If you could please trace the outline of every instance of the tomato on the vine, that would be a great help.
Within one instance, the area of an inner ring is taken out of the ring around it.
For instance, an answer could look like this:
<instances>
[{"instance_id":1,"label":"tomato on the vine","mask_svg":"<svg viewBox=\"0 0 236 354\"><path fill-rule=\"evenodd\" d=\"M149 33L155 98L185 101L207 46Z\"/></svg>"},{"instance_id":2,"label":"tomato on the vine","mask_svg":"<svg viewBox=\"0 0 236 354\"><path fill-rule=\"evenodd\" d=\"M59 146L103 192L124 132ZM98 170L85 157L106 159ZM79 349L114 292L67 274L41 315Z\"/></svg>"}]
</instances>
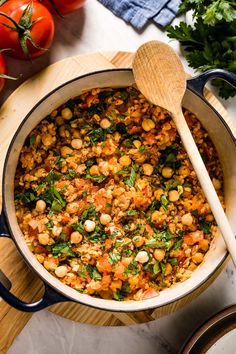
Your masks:
<instances>
[{"instance_id":1,"label":"tomato on the vine","mask_svg":"<svg viewBox=\"0 0 236 354\"><path fill-rule=\"evenodd\" d=\"M52 12L56 12L61 15L65 15L75 11L82 7L84 4L86 0L38 0L43 4Z\"/></svg>"},{"instance_id":2,"label":"tomato on the vine","mask_svg":"<svg viewBox=\"0 0 236 354\"><path fill-rule=\"evenodd\" d=\"M45 53L46 50L50 48L54 37L54 31L55 29L53 17L46 7L41 4L37 1L25 0L7 0L0 8L0 48L8 48L10 49L7 54L13 57L21 59L32 59L40 56Z\"/></svg>"}]
</instances>

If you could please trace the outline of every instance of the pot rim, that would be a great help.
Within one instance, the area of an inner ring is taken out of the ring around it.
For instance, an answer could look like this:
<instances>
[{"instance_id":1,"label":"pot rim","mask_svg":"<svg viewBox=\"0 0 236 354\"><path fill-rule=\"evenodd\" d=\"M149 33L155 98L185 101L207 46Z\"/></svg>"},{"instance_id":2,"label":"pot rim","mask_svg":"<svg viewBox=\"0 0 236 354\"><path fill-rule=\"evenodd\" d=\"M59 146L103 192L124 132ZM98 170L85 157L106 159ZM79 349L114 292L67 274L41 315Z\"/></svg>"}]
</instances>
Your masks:
<instances>
[{"instance_id":1,"label":"pot rim","mask_svg":"<svg viewBox=\"0 0 236 354\"><path fill-rule=\"evenodd\" d=\"M58 86L47 94L36 103L24 118L18 127L8 147L4 163L2 182L2 211L5 216L7 225L10 232L10 236L28 266L39 276L41 280L52 288L52 289L61 294L70 300L75 301L84 305L105 310L116 312L128 312L143 311L163 307L179 300L192 293L199 288L213 276L225 261L228 255L228 251L226 250L225 254L215 268L204 279L189 290L178 296L173 299L168 300L158 305L153 304L144 306L147 301L148 300L120 302L113 300L103 300L113 303L111 304L117 303L117 306L108 308L99 304L98 306L94 300L94 304L89 304L85 301L87 296L96 300L96 299L89 295L84 297L84 301L80 301L65 293L60 289L56 288L49 280L44 278L40 271L33 266L19 245L12 230L9 216L7 212L7 202L5 196L4 186L7 178L6 173L9 158L12 152L12 148L19 133L26 122L35 110L46 100L53 94L62 88L78 80L80 80L86 77L104 73L114 72L132 72L132 68L114 68L110 69L99 70L78 76ZM187 86L186 90L189 90L196 95L207 104L207 105L217 116L226 129L234 145L236 146L236 140L231 130L223 118L200 93L199 93ZM128 303L134 305L142 302L143 306L127 306ZM65 287L69 287L67 285L63 284L58 279L56 280Z\"/></svg>"}]
</instances>

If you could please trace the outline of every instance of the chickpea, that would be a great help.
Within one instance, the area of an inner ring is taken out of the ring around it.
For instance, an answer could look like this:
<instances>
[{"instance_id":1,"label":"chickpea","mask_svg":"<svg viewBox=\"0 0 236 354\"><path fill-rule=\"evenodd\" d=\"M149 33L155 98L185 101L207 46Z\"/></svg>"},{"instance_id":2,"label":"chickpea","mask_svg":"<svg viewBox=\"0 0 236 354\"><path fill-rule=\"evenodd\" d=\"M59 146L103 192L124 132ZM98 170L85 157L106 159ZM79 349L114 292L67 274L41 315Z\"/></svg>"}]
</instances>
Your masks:
<instances>
[{"instance_id":1,"label":"chickpea","mask_svg":"<svg viewBox=\"0 0 236 354\"><path fill-rule=\"evenodd\" d=\"M96 227L96 223L94 221L90 220L86 220L84 224L85 231L90 232L94 231L95 227Z\"/></svg>"},{"instance_id":2,"label":"chickpea","mask_svg":"<svg viewBox=\"0 0 236 354\"><path fill-rule=\"evenodd\" d=\"M58 126L59 125L60 126L64 124L64 121L62 117L61 116L57 116L55 120Z\"/></svg>"},{"instance_id":3,"label":"chickpea","mask_svg":"<svg viewBox=\"0 0 236 354\"><path fill-rule=\"evenodd\" d=\"M154 167L153 169L153 166L150 164L143 164L143 170L144 174L148 176L152 175Z\"/></svg>"},{"instance_id":4,"label":"chickpea","mask_svg":"<svg viewBox=\"0 0 236 354\"><path fill-rule=\"evenodd\" d=\"M172 168L168 167L163 167L162 172L161 172L163 177L166 178L171 178L174 172Z\"/></svg>"},{"instance_id":5,"label":"chickpea","mask_svg":"<svg viewBox=\"0 0 236 354\"><path fill-rule=\"evenodd\" d=\"M50 259L49 257L45 259L43 263L44 267L48 270L50 271L54 271L58 266L59 261L57 261L59 260L52 257Z\"/></svg>"},{"instance_id":6,"label":"chickpea","mask_svg":"<svg viewBox=\"0 0 236 354\"><path fill-rule=\"evenodd\" d=\"M205 252L208 250L209 246L209 241L206 239L202 239L204 240L200 240L199 243L199 248Z\"/></svg>"},{"instance_id":7,"label":"chickpea","mask_svg":"<svg viewBox=\"0 0 236 354\"><path fill-rule=\"evenodd\" d=\"M142 144L141 141L138 140L134 140L133 142L134 146L138 149L140 148Z\"/></svg>"},{"instance_id":8,"label":"chickpea","mask_svg":"<svg viewBox=\"0 0 236 354\"><path fill-rule=\"evenodd\" d=\"M81 139L74 139L71 141L71 145L73 149L78 149L82 148L83 143Z\"/></svg>"},{"instance_id":9,"label":"chickpea","mask_svg":"<svg viewBox=\"0 0 236 354\"><path fill-rule=\"evenodd\" d=\"M133 244L134 242L135 247L142 247L145 242L145 239L143 237L139 236L135 236L133 239Z\"/></svg>"},{"instance_id":10,"label":"chickpea","mask_svg":"<svg viewBox=\"0 0 236 354\"><path fill-rule=\"evenodd\" d=\"M54 226L53 226L52 230L52 234L55 236L59 236L60 235L62 231L62 227Z\"/></svg>"},{"instance_id":11,"label":"chickpea","mask_svg":"<svg viewBox=\"0 0 236 354\"><path fill-rule=\"evenodd\" d=\"M148 262L149 258L148 253L145 251L142 251L138 252L138 253L135 258L135 262L136 261L142 264Z\"/></svg>"},{"instance_id":12,"label":"chickpea","mask_svg":"<svg viewBox=\"0 0 236 354\"><path fill-rule=\"evenodd\" d=\"M170 274L171 274L172 270L172 267L170 263L167 263L166 265L165 276L166 276Z\"/></svg>"},{"instance_id":13,"label":"chickpea","mask_svg":"<svg viewBox=\"0 0 236 354\"><path fill-rule=\"evenodd\" d=\"M194 271L197 267L197 265L195 263L191 262L188 268L189 270Z\"/></svg>"},{"instance_id":14,"label":"chickpea","mask_svg":"<svg viewBox=\"0 0 236 354\"><path fill-rule=\"evenodd\" d=\"M72 203L68 203L66 207L66 212L71 213L77 213L79 209L79 204L76 202L70 202Z\"/></svg>"},{"instance_id":15,"label":"chickpea","mask_svg":"<svg viewBox=\"0 0 236 354\"><path fill-rule=\"evenodd\" d=\"M62 278L63 278L67 273L68 272L67 267L62 265L63 266L60 266L55 269L55 273L57 277Z\"/></svg>"},{"instance_id":16,"label":"chickpea","mask_svg":"<svg viewBox=\"0 0 236 354\"><path fill-rule=\"evenodd\" d=\"M144 119L142 122L142 128L147 132L153 129L154 127L155 129L155 124L153 120L149 119Z\"/></svg>"},{"instance_id":17,"label":"chickpea","mask_svg":"<svg viewBox=\"0 0 236 354\"><path fill-rule=\"evenodd\" d=\"M46 202L43 200L38 200L36 204L36 208L35 208L37 212L42 213L45 211L46 207Z\"/></svg>"},{"instance_id":18,"label":"chickpea","mask_svg":"<svg viewBox=\"0 0 236 354\"><path fill-rule=\"evenodd\" d=\"M154 192L154 197L155 195L156 200L160 200L161 196L161 194L162 196L164 192L163 189L160 188L158 189Z\"/></svg>"},{"instance_id":19,"label":"chickpea","mask_svg":"<svg viewBox=\"0 0 236 354\"><path fill-rule=\"evenodd\" d=\"M41 233L39 234L38 235L38 240L40 244L44 245L48 245L49 241L49 235L46 233Z\"/></svg>"},{"instance_id":20,"label":"chickpea","mask_svg":"<svg viewBox=\"0 0 236 354\"><path fill-rule=\"evenodd\" d=\"M107 129L111 126L111 122L106 118L105 118L101 120L100 125L102 129Z\"/></svg>"},{"instance_id":21,"label":"chickpea","mask_svg":"<svg viewBox=\"0 0 236 354\"><path fill-rule=\"evenodd\" d=\"M208 214L206 217L206 221L211 222L215 219L214 218L212 214Z\"/></svg>"},{"instance_id":22,"label":"chickpea","mask_svg":"<svg viewBox=\"0 0 236 354\"><path fill-rule=\"evenodd\" d=\"M193 262L198 264L202 262L203 261L203 257L204 257L202 253L198 252L197 252L192 256L192 260Z\"/></svg>"},{"instance_id":23,"label":"chickpea","mask_svg":"<svg viewBox=\"0 0 236 354\"><path fill-rule=\"evenodd\" d=\"M63 108L65 109L62 109L61 113L62 117L66 120L70 120L73 116L73 115L72 111L68 108Z\"/></svg>"},{"instance_id":24,"label":"chickpea","mask_svg":"<svg viewBox=\"0 0 236 354\"><path fill-rule=\"evenodd\" d=\"M45 257L42 255L38 254L37 253L36 258L39 262L40 263L42 264L44 261Z\"/></svg>"},{"instance_id":25,"label":"chickpea","mask_svg":"<svg viewBox=\"0 0 236 354\"><path fill-rule=\"evenodd\" d=\"M71 155L73 152L73 150L67 146L63 146L61 149L61 156L65 158L66 157L69 155Z\"/></svg>"},{"instance_id":26,"label":"chickpea","mask_svg":"<svg viewBox=\"0 0 236 354\"><path fill-rule=\"evenodd\" d=\"M212 182L215 189L217 190L221 189L221 184L220 180L219 180L215 178L213 178Z\"/></svg>"},{"instance_id":27,"label":"chickpea","mask_svg":"<svg viewBox=\"0 0 236 354\"><path fill-rule=\"evenodd\" d=\"M172 191L169 191L168 196L168 198L170 202L174 202L178 201L179 197L179 195L178 191L174 190L170 190Z\"/></svg>"},{"instance_id":28,"label":"chickpea","mask_svg":"<svg viewBox=\"0 0 236 354\"><path fill-rule=\"evenodd\" d=\"M42 142L44 146L48 147L48 146L52 145L55 139L52 135L48 134L43 134L42 137Z\"/></svg>"},{"instance_id":29,"label":"chickpea","mask_svg":"<svg viewBox=\"0 0 236 354\"><path fill-rule=\"evenodd\" d=\"M154 252L154 256L157 261L161 262L165 257L165 251L162 249L155 249Z\"/></svg>"},{"instance_id":30,"label":"chickpea","mask_svg":"<svg viewBox=\"0 0 236 354\"><path fill-rule=\"evenodd\" d=\"M111 220L111 216L108 214L102 213L100 217L100 221L102 225L107 225L109 224Z\"/></svg>"},{"instance_id":31,"label":"chickpea","mask_svg":"<svg viewBox=\"0 0 236 354\"><path fill-rule=\"evenodd\" d=\"M190 172L189 168L186 166L181 166L178 171L180 173L178 174L184 177L184 178L188 176L189 176Z\"/></svg>"},{"instance_id":32,"label":"chickpea","mask_svg":"<svg viewBox=\"0 0 236 354\"><path fill-rule=\"evenodd\" d=\"M187 226L191 226L193 222L193 218L191 214L192 213L188 213L184 215L183 215L181 219L182 224Z\"/></svg>"},{"instance_id":33,"label":"chickpea","mask_svg":"<svg viewBox=\"0 0 236 354\"><path fill-rule=\"evenodd\" d=\"M122 166L127 166L131 165L132 162L130 157L126 155L124 155L120 157L119 162Z\"/></svg>"},{"instance_id":34,"label":"chickpea","mask_svg":"<svg viewBox=\"0 0 236 354\"><path fill-rule=\"evenodd\" d=\"M90 175L98 175L99 173L99 169L98 165L94 165L92 166L91 166L89 171L90 173Z\"/></svg>"},{"instance_id":35,"label":"chickpea","mask_svg":"<svg viewBox=\"0 0 236 354\"><path fill-rule=\"evenodd\" d=\"M81 242L83 238L83 236L77 231L75 231L71 233L70 237L71 243L76 243L76 244Z\"/></svg>"}]
</instances>

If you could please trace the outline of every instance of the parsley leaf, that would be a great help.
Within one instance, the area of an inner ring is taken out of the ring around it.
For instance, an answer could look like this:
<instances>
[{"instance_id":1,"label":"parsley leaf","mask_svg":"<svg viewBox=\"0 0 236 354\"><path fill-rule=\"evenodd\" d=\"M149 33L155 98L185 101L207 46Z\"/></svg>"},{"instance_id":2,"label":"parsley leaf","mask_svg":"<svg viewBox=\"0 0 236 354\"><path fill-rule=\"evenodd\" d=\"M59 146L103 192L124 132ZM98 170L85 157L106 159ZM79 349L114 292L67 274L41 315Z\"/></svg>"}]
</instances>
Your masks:
<instances>
[{"instance_id":1,"label":"parsley leaf","mask_svg":"<svg viewBox=\"0 0 236 354\"><path fill-rule=\"evenodd\" d=\"M70 243L66 242L62 242L64 243L59 243L53 246L52 249L52 253L54 257L58 257L62 255L65 256L69 256L74 257L75 255L76 254L72 251Z\"/></svg>"},{"instance_id":2,"label":"parsley leaf","mask_svg":"<svg viewBox=\"0 0 236 354\"><path fill-rule=\"evenodd\" d=\"M86 269L92 279L97 280L101 280L102 278L101 274L98 272L97 268L92 266L93 265L88 264L90 265L87 265Z\"/></svg>"},{"instance_id":3,"label":"parsley leaf","mask_svg":"<svg viewBox=\"0 0 236 354\"><path fill-rule=\"evenodd\" d=\"M183 46L185 50L187 60L190 66L203 72L210 69L219 68L225 69L236 73L235 42L236 4L233 0L183 0L180 9L181 14L192 9L194 21L192 25L188 25L184 22L180 22L179 26L167 26L167 33L170 38L178 40ZM220 96L226 99L236 95L236 89L232 87L227 83L218 79L211 81L214 86L218 87Z\"/></svg>"},{"instance_id":4,"label":"parsley leaf","mask_svg":"<svg viewBox=\"0 0 236 354\"><path fill-rule=\"evenodd\" d=\"M118 253L114 253L110 252L109 255L108 259L109 263L113 264L118 262L121 258L121 255Z\"/></svg>"},{"instance_id":5,"label":"parsley leaf","mask_svg":"<svg viewBox=\"0 0 236 354\"><path fill-rule=\"evenodd\" d=\"M98 175L90 175L88 172L85 176L85 178L90 179L95 182L100 183L101 183L106 180L107 176L103 175L104 174Z\"/></svg>"},{"instance_id":6,"label":"parsley leaf","mask_svg":"<svg viewBox=\"0 0 236 354\"><path fill-rule=\"evenodd\" d=\"M126 184L130 187L134 187L135 182L136 178L136 168L135 164L132 164L130 175L130 176L125 178L124 180L125 184Z\"/></svg>"}]
</instances>

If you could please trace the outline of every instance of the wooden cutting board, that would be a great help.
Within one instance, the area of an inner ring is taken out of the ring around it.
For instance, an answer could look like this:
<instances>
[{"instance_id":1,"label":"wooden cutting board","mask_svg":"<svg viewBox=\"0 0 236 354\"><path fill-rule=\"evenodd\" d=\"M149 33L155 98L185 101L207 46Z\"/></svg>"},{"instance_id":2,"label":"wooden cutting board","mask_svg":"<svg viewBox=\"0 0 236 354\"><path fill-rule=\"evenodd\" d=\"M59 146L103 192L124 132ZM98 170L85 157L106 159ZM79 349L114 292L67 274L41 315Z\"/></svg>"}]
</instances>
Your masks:
<instances>
[{"instance_id":1,"label":"wooden cutting board","mask_svg":"<svg viewBox=\"0 0 236 354\"><path fill-rule=\"evenodd\" d=\"M93 71L107 69L116 67L123 68L131 67L133 54L126 52L103 52L101 53L86 54L66 59L49 66L41 72L22 84L7 100L0 109L0 129L1 133L0 152L0 183L2 180L2 170L7 149L12 137L22 120L34 105L38 101L48 93L61 84L78 76ZM83 323L98 325L114 326L125 325L147 322L174 311L189 302L201 293L216 277L224 267L226 261L213 277L206 282L203 286L184 298L172 304L153 311L134 313L114 313L97 310L81 305L69 302L52 306L49 310L55 313L66 318ZM43 291L43 285L41 280L28 268L11 240L7 239L0 239L0 270L4 272L10 280L12 284L12 292L23 300L31 302L39 299ZM32 315L27 313L20 312L12 308L3 301L0 301L0 353L5 353L8 349L16 337L24 327ZM232 129L235 129L226 111L214 95L207 90L207 98L211 103L225 119Z\"/></svg>"}]
</instances>

